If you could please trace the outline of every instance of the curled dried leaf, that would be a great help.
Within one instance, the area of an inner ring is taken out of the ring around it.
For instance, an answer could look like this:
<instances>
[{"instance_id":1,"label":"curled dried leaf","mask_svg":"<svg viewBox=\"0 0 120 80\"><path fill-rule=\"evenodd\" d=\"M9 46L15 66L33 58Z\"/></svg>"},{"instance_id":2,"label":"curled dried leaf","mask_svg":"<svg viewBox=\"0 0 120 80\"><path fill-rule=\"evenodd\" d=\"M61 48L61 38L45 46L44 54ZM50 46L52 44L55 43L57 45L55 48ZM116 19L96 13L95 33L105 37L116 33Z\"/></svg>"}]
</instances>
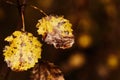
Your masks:
<instances>
[{"instance_id":1,"label":"curled dried leaf","mask_svg":"<svg viewBox=\"0 0 120 80\"><path fill-rule=\"evenodd\" d=\"M33 68L31 76L31 80L64 80L64 78L62 72L59 67L58 67L52 63L43 61L42 60L39 64L35 64L37 65Z\"/></svg>"},{"instance_id":2,"label":"curled dried leaf","mask_svg":"<svg viewBox=\"0 0 120 80\"><path fill-rule=\"evenodd\" d=\"M64 17L52 16L46 16L48 17L43 17L43 18L39 20L36 26L38 29L37 31L39 35L42 35L44 41L49 44L53 44L55 48L60 48L64 49L72 47L72 46L74 42L74 37L72 33L73 29L72 31L72 25L69 21L69 20L62 18Z\"/></svg>"}]
</instances>

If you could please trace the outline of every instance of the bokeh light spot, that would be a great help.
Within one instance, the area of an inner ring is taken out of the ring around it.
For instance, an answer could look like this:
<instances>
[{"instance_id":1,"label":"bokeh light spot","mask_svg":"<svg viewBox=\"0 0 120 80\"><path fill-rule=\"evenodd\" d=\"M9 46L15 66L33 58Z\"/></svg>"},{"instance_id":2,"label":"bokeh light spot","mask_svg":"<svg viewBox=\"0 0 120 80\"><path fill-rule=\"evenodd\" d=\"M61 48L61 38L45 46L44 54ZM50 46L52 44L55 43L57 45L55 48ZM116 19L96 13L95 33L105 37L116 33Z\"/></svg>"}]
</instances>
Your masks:
<instances>
[{"instance_id":1,"label":"bokeh light spot","mask_svg":"<svg viewBox=\"0 0 120 80\"><path fill-rule=\"evenodd\" d=\"M119 61L117 56L115 55L111 54L108 56L107 63L107 64L110 69L114 69L118 67Z\"/></svg>"},{"instance_id":2,"label":"bokeh light spot","mask_svg":"<svg viewBox=\"0 0 120 80\"><path fill-rule=\"evenodd\" d=\"M88 34L84 34L80 36L79 35L78 42L79 46L85 48L89 47L91 45L92 41L92 40L91 36L87 35Z\"/></svg>"},{"instance_id":3,"label":"bokeh light spot","mask_svg":"<svg viewBox=\"0 0 120 80\"><path fill-rule=\"evenodd\" d=\"M85 62L85 56L83 54L79 53L75 53L71 55L69 59L68 63L71 68L77 68L83 66Z\"/></svg>"}]
</instances>

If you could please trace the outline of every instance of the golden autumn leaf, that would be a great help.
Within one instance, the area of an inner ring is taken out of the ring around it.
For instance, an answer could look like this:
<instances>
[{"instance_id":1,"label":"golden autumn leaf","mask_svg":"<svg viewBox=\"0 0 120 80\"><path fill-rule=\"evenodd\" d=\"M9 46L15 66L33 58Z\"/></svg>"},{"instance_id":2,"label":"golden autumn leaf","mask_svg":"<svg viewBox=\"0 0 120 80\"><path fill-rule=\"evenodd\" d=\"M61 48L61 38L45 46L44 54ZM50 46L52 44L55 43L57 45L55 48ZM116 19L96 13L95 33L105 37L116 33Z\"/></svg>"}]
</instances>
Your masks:
<instances>
[{"instance_id":1,"label":"golden autumn leaf","mask_svg":"<svg viewBox=\"0 0 120 80\"><path fill-rule=\"evenodd\" d=\"M64 49L72 47L72 46L74 42L74 37L72 33L73 29L72 31L72 25L69 21L69 20L62 18L64 17L52 16L47 16L45 17L41 18L43 19L38 20L38 22L36 26L38 29L37 31L39 35L42 35L44 41L48 44L53 44L55 48L60 48Z\"/></svg>"},{"instance_id":2,"label":"golden autumn leaf","mask_svg":"<svg viewBox=\"0 0 120 80\"><path fill-rule=\"evenodd\" d=\"M28 69L32 67L34 67L35 63L37 63L39 58L41 58L41 46L42 46L40 42L38 41L36 37L34 37L31 33L19 31L14 31L12 35L7 37L6 39L5 37L5 41L9 42L11 44L4 47L6 48L2 51L4 52L3 54L5 57L5 61L7 62L8 68L9 66L12 70L17 71L23 71Z\"/></svg>"}]
</instances>

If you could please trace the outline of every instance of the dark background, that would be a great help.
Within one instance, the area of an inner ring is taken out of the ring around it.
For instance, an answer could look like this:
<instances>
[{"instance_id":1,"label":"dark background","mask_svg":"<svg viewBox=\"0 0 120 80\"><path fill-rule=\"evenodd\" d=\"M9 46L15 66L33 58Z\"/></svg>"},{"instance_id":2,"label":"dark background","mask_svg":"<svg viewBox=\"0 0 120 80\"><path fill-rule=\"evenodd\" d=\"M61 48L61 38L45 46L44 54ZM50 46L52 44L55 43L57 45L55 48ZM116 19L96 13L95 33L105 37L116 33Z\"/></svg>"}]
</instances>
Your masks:
<instances>
[{"instance_id":1,"label":"dark background","mask_svg":"<svg viewBox=\"0 0 120 80\"><path fill-rule=\"evenodd\" d=\"M52 62L57 65L61 68L65 76L65 80L120 80L120 27L120 0L27 0L27 4L25 10L25 18L26 32L30 32L40 40L43 45L42 48L42 60L48 61ZM73 25L73 33L75 37L75 42L73 46L69 49L61 50L63 49L56 49L51 45L49 45L41 41L41 37L37 35L37 30L36 25L38 20L45 16L37 10L34 9L30 7L30 5L34 5L41 9L49 15L56 15L60 16L64 15L64 18L68 19ZM17 8L14 6L10 4L6 3L6 0L0 0L0 80L29 80L30 72L31 70L26 71L22 72L15 72L11 70L7 66L7 65L4 61L3 51L4 47L7 43L4 40L4 38L12 34L15 30L19 30L21 29L20 24L20 16ZM81 61L75 65L74 59L78 59L77 61ZM83 38L84 36L88 36L83 39L83 42L80 41L81 37ZM15 3L16 3L16 0L7 0ZM70 57L75 56L74 58ZM71 60L71 64L69 63Z\"/></svg>"}]
</instances>

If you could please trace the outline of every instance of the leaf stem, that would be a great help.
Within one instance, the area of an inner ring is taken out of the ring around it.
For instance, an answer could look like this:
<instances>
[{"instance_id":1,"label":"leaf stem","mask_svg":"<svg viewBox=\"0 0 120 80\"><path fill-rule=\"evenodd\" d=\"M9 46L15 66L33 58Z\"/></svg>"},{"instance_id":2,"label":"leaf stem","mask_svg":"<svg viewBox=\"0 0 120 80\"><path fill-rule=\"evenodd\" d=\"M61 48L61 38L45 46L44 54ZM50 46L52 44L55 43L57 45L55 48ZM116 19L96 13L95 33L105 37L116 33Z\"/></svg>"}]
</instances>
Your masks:
<instances>
[{"instance_id":1,"label":"leaf stem","mask_svg":"<svg viewBox=\"0 0 120 80\"><path fill-rule=\"evenodd\" d=\"M35 9L40 11L40 12L46 16L48 16L44 11L33 5L30 6Z\"/></svg>"},{"instance_id":2,"label":"leaf stem","mask_svg":"<svg viewBox=\"0 0 120 80\"><path fill-rule=\"evenodd\" d=\"M21 19L22 23L21 21L22 25L22 31L25 31L25 22L24 11L26 3L26 0L17 0L18 5L18 9L20 13ZM22 1L22 2L21 3L21 1Z\"/></svg>"}]
</instances>

